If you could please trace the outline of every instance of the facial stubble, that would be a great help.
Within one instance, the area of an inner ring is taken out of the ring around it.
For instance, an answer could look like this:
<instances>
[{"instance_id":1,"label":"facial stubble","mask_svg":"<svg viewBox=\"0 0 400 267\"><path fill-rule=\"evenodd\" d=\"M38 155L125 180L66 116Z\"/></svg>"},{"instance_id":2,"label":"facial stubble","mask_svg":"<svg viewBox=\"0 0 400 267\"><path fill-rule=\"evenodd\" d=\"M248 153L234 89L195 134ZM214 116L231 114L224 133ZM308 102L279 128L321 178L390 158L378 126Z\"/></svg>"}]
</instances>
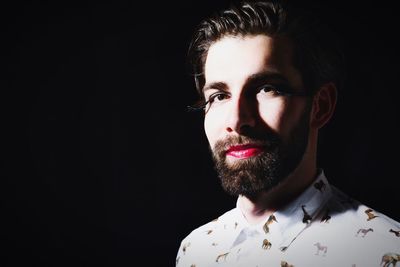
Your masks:
<instances>
[{"instance_id":1,"label":"facial stubble","mask_svg":"<svg viewBox=\"0 0 400 267\"><path fill-rule=\"evenodd\" d=\"M225 139L217 142L212 150L212 154L216 169L223 189L229 194L235 196L242 195L252 197L263 191L267 192L282 182L288 175L294 171L302 159L308 143L309 123L309 112L304 112L296 127L292 131L287 140L283 140L276 132L269 131L262 135L255 135L250 132L245 135L233 136L229 136ZM226 151L231 145L254 144L264 148L263 152L249 158L239 159L232 163L228 163L226 157Z\"/></svg>"}]
</instances>

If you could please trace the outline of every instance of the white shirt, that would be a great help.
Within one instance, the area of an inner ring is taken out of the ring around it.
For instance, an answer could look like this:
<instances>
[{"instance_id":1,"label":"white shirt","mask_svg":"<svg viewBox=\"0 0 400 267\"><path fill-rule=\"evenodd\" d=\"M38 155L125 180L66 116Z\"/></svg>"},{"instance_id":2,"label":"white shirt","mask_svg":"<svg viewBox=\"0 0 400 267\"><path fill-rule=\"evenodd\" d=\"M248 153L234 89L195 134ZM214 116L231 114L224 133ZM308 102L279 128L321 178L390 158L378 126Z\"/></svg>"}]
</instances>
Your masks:
<instances>
[{"instance_id":1,"label":"white shirt","mask_svg":"<svg viewBox=\"0 0 400 267\"><path fill-rule=\"evenodd\" d=\"M176 260L176 266L180 267L243 266L279 266L283 267L342 266L354 267L377 266L394 266L398 260L400 265L400 223L350 198L333 186L329 184L322 170L315 182L298 197L283 209L276 212L266 218L262 223L255 225L250 225L243 215L238 205L215 220L200 227L191 232L181 243Z\"/></svg>"}]
</instances>

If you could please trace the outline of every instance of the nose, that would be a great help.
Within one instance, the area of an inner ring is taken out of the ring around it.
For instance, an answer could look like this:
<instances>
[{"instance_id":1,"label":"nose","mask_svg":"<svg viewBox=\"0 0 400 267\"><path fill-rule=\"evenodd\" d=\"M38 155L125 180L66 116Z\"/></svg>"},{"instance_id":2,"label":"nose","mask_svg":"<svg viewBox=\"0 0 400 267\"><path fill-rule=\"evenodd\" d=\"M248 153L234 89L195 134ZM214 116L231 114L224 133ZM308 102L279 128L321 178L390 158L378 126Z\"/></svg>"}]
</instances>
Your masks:
<instances>
[{"instance_id":1,"label":"nose","mask_svg":"<svg viewBox=\"0 0 400 267\"><path fill-rule=\"evenodd\" d=\"M239 134L243 134L247 129L255 127L258 107L256 102L249 98L245 96L241 95L235 100L231 101L231 107L228 112L228 116L226 128L226 131L230 133L235 132Z\"/></svg>"}]
</instances>

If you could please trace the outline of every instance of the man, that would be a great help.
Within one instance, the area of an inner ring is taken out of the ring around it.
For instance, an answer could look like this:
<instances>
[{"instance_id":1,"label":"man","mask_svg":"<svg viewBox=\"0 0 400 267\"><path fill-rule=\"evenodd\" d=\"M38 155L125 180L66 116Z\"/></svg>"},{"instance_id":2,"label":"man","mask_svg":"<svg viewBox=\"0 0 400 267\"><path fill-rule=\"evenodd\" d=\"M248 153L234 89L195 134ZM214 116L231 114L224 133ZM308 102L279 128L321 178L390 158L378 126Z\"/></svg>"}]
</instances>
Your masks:
<instances>
[{"instance_id":1,"label":"man","mask_svg":"<svg viewBox=\"0 0 400 267\"><path fill-rule=\"evenodd\" d=\"M194 230L181 243L176 260L178 266L388 266L400 261L400 223L350 198L329 183L322 169L316 165L318 132L330 119L334 112L338 90L343 80L343 58L333 34L311 16L297 8L275 1L242 3L202 22L193 39L190 49L191 61L194 67L196 85L202 100L196 108L204 110L204 127L223 188L230 194L237 196L237 206L213 221Z\"/></svg>"}]
</instances>

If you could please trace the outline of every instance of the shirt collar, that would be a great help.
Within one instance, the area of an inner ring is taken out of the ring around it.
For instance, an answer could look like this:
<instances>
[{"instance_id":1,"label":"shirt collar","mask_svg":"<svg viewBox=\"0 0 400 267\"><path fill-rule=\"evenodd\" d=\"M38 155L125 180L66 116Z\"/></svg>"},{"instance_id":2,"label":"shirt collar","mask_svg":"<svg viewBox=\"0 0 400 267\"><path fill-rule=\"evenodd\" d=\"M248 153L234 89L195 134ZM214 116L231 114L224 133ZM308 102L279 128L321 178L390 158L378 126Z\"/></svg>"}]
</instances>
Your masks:
<instances>
[{"instance_id":1,"label":"shirt collar","mask_svg":"<svg viewBox=\"0 0 400 267\"><path fill-rule=\"evenodd\" d=\"M324 170L319 170L319 174L315 180L303 193L283 208L275 212L261 223L256 225L249 225L241 211L239 205L239 199L237 200L236 207L237 217L240 221L243 229L248 228L267 235L265 228L266 225L274 224L273 230L278 232L273 235L280 235L280 244L279 246L282 251L285 251L301 232L309 226L313 222L332 194L332 190L323 171Z\"/></svg>"}]
</instances>

